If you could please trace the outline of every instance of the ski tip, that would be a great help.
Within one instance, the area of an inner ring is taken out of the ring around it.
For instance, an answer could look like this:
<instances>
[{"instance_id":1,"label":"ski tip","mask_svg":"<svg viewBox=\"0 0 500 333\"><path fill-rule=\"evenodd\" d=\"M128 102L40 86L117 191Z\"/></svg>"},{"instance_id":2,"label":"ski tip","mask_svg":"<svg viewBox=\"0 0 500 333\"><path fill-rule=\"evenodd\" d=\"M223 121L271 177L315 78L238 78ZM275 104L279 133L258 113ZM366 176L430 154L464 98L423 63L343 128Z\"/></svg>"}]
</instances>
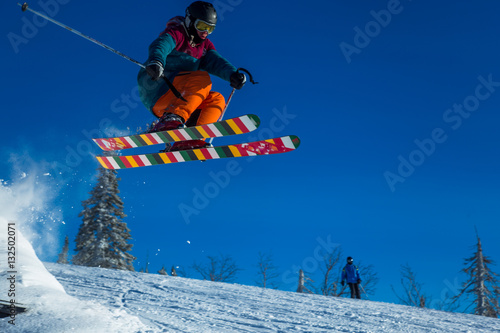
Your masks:
<instances>
[{"instance_id":1,"label":"ski tip","mask_svg":"<svg viewBox=\"0 0 500 333\"><path fill-rule=\"evenodd\" d=\"M299 137L295 135L290 135L289 137L291 140L296 150L300 145L301 141Z\"/></svg>"},{"instance_id":2,"label":"ski tip","mask_svg":"<svg viewBox=\"0 0 500 333\"><path fill-rule=\"evenodd\" d=\"M130 148L121 140L119 140L123 138L115 137L117 138L93 138L92 140L104 151L112 151L121 150L126 148Z\"/></svg>"},{"instance_id":3,"label":"ski tip","mask_svg":"<svg viewBox=\"0 0 500 333\"><path fill-rule=\"evenodd\" d=\"M100 149L101 148L103 150L107 150L107 147L106 146L102 144L102 139L98 139L94 138L91 140L95 141L93 142L98 145Z\"/></svg>"},{"instance_id":4,"label":"ski tip","mask_svg":"<svg viewBox=\"0 0 500 333\"><path fill-rule=\"evenodd\" d=\"M259 127L261 122L259 117L257 115L251 114L249 114L247 115L250 120L254 123L256 127Z\"/></svg>"}]
</instances>

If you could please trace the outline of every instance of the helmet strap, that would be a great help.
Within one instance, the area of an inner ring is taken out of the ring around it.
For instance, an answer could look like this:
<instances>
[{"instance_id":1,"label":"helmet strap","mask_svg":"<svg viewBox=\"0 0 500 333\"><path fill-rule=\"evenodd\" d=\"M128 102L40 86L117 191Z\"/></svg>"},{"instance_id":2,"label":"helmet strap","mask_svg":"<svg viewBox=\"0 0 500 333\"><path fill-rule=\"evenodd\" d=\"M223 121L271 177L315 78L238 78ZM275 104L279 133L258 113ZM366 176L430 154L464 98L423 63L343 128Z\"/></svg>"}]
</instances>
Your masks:
<instances>
[{"instance_id":1,"label":"helmet strap","mask_svg":"<svg viewBox=\"0 0 500 333\"><path fill-rule=\"evenodd\" d=\"M184 26L187 34L190 39L189 41L191 46L195 46L204 41L200 38L195 27L194 26L194 22L197 20L193 20L189 15L186 15L184 22Z\"/></svg>"}]
</instances>

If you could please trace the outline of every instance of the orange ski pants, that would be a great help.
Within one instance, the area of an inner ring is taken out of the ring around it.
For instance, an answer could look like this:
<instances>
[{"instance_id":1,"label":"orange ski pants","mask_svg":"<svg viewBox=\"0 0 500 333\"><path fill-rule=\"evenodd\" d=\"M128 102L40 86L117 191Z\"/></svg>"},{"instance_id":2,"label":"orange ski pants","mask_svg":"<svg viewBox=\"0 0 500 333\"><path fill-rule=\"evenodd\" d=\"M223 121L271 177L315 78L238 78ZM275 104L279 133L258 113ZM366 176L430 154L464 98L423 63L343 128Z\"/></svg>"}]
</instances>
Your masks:
<instances>
[{"instance_id":1,"label":"orange ski pants","mask_svg":"<svg viewBox=\"0 0 500 333\"><path fill-rule=\"evenodd\" d=\"M199 109L200 113L195 125L202 125L217 122L220 117L225 106L225 100L221 93L211 91L212 83L209 74L204 71L195 71L193 72L180 72L175 78L172 83L182 95L186 101L176 97L170 89L165 95L160 97L152 109L153 113L158 117L160 117L167 112L176 114L182 117L187 122L195 110Z\"/></svg>"}]
</instances>

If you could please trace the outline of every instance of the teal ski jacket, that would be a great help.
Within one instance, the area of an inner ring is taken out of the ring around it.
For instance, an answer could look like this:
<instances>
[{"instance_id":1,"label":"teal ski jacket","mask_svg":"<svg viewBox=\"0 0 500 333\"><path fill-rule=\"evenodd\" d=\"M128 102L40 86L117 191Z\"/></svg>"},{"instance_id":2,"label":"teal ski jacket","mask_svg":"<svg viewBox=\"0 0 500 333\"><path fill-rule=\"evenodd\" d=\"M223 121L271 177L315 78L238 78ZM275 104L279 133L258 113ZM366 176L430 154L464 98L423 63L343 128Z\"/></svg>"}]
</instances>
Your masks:
<instances>
[{"instance_id":1,"label":"teal ski jacket","mask_svg":"<svg viewBox=\"0 0 500 333\"><path fill-rule=\"evenodd\" d=\"M191 38L187 32L184 23L184 17L178 16L173 18L167 23L167 27L153 43L149 46L149 56L145 64L155 61L160 62L164 68L164 75L172 82L177 74L180 72L204 70L229 82L231 74L237 71L236 67L218 53L213 44L208 38L204 40L199 44L192 43ZM153 107L159 98L168 92L169 88L163 80L152 81L145 69L141 69L138 74L138 81L139 93L141 100L146 107L151 111Z\"/></svg>"}]
</instances>

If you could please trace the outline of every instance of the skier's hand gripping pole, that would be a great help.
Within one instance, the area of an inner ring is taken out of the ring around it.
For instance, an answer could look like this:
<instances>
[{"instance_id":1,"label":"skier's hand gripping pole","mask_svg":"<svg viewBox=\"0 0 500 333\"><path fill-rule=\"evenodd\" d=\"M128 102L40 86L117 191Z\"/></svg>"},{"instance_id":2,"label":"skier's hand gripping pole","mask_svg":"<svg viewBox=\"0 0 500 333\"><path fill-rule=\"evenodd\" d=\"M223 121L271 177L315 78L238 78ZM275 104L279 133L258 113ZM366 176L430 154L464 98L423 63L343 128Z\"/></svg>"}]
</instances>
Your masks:
<instances>
[{"instance_id":1,"label":"skier's hand gripping pole","mask_svg":"<svg viewBox=\"0 0 500 333\"><path fill-rule=\"evenodd\" d=\"M234 86L227 100L227 102L224 109L221 114L220 118L217 120L219 121L223 120L225 114L231 100L237 88L235 87ZM241 71L246 73L249 77L250 82L253 84L258 84L258 82L255 82L251 73L247 70L243 68L238 68L237 71L239 73ZM208 142L210 146L211 145L214 138L210 138Z\"/></svg>"}]
</instances>

